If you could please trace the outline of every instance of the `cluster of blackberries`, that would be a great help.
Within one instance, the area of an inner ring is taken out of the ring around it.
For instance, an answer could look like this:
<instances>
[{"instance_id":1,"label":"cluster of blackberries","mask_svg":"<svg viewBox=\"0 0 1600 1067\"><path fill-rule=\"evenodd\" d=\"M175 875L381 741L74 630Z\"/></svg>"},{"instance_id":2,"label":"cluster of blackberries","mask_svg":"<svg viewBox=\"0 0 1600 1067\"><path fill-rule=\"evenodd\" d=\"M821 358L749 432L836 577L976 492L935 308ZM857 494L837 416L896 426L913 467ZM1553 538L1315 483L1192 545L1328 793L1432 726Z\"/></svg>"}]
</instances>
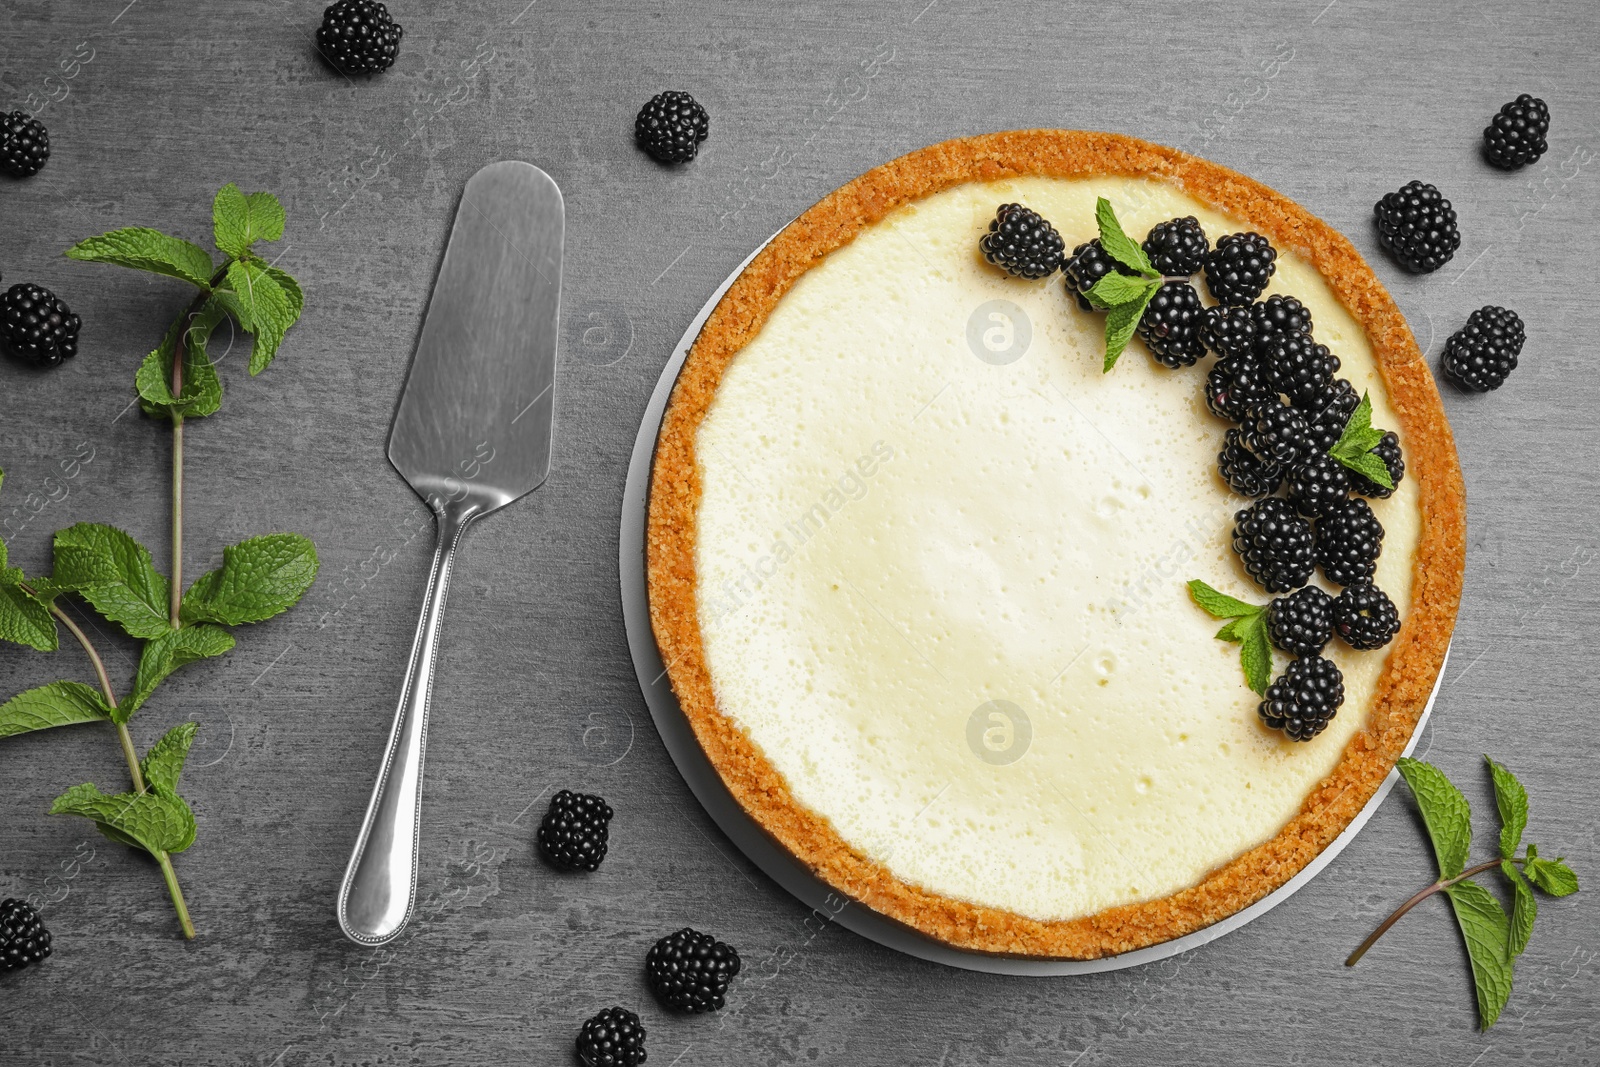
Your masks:
<instances>
[{"instance_id":1,"label":"cluster of blackberries","mask_svg":"<svg viewBox=\"0 0 1600 1067\"><path fill-rule=\"evenodd\" d=\"M675 1012L696 1013L716 1011L724 1007L729 983L741 970L741 961L736 949L712 936L687 927L659 939L646 955L646 979L654 995L663 1006ZM578 1057L586 1067L637 1067L647 1061L646 1030L637 1014L620 1006L605 1009L583 1023L575 1045Z\"/></svg>"},{"instance_id":2,"label":"cluster of blackberries","mask_svg":"<svg viewBox=\"0 0 1600 1067\"><path fill-rule=\"evenodd\" d=\"M29 283L17 283L0 295L0 347L13 357L42 368L53 367L76 355L81 321L51 290Z\"/></svg>"},{"instance_id":3,"label":"cluster of blackberries","mask_svg":"<svg viewBox=\"0 0 1600 1067\"><path fill-rule=\"evenodd\" d=\"M46 128L40 121L22 110L0 114L0 172L18 178L25 178L36 174L48 161L50 153L50 139Z\"/></svg>"},{"instance_id":4,"label":"cluster of blackberries","mask_svg":"<svg viewBox=\"0 0 1600 1067\"><path fill-rule=\"evenodd\" d=\"M567 871L596 871L607 854L609 842L609 823L614 813L604 799L596 795L580 794L564 789L554 795L537 831L539 849L547 862L557 869Z\"/></svg>"},{"instance_id":5,"label":"cluster of blackberries","mask_svg":"<svg viewBox=\"0 0 1600 1067\"><path fill-rule=\"evenodd\" d=\"M636 144L655 160L664 164L680 164L692 161L696 157L700 144L709 136L709 117L707 112L688 92L666 91L656 95L643 106L636 116L634 129Z\"/></svg>"},{"instance_id":6,"label":"cluster of blackberries","mask_svg":"<svg viewBox=\"0 0 1600 1067\"><path fill-rule=\"evenodd\" d=\"M338 0L325 9L322 22L316 33L317 50L332 67L348 76L371 75L388 69L395 62L404 30L393 19L385 5L377 0Z\"/></svg>"},{"instance_id":7,"label":"cluster of blackberries","mask_svg":"<svg viewBox=\"0 0 1600 1067\"><path fill-rule=\"evenodd\" d=\"M0 902L0 972L20 969L42 961L51 955L51 934L43 925L35 908L24 901L8 898Z\"/></svg>"}]
</instances>

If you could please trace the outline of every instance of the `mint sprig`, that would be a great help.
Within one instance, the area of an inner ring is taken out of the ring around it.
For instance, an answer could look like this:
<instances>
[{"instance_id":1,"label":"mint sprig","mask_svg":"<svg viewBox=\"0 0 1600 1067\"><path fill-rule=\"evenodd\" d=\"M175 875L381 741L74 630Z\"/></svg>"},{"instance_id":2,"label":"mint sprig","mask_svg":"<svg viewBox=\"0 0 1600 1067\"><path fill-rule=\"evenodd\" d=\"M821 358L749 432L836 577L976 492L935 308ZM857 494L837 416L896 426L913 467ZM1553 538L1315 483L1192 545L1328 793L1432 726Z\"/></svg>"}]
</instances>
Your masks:
<instances>
[{"instance_id":1,"label":"mint sprig","mask_svg":"<svg viewBox=\"0 0 1600 1067\"><path fill-rule=\"evenodd\" d=\"M1397 909L1345 961L1352 967L1385 932L1422 900L1442 891L1450 902L1468 952L1481 1028L1492 1028L1512 994L1515 960L1527 946L1538 911L1532 886L1556 898L1578 891L1577 875L1561 860L1540 859L1536 845L1529 843L1524 856L1515 855L1527 823L1528 806L1526 790L1508 769L1485 755L1495 790L1497 811L1501 819L1500 857L1467 867L1471 843L1471 815L1469 801L1438 767L1402 756L1396 766L1416 802L1434 850L1440 877ZM1512 891L1512 909L1509 915L1496 897L1472 878L1498 869Z\"/></svg>"},{"instance_id":2,"label":"mint sprig","mask_svg":"<svg viewBox=\"0 0 1600 1067\"><path fill-rule=\"evenodd\" d=\"M1094 306L1107 311L1103 372L1109 372L1129 343L1146 308L1163 282L1139 244L1125 233L1109 201L1101 196L1096 204L1096 218L1100 243L1105 252L1133 275L1113 271L1099 280L1085 295Z\"/></svg>"},{"instance_id":3,"label":"mint sprig","mask_svg":"<svg viewBox=\"0 0 1600 1067\"><path fill-rule=\"evenodd\" d=\"M1343 465L1386 489L1394 489L1392 476L1382 459L1371 451L1385 437L1386 431L1371 427L1372 407L1369 394L1364 392L1360 402L1351 415L1339 439L1329 450L1329 454Z\"/></svg>"},{"instance_id":4,"label":"mint sprig","mask_svg":"<svg viewBox=\"0 0 1600 1067\"><path fill-rule=\"evenodd\" d=\"M1252 605L1222 593L1196 578L1188 583L1189 592L1195 603L1214 617L1229 620L1215 635L1217 639L1240 643L1241 667L1248 686L1256 693L1264 695L1270 683L1273 665L1272 647L1267 626L1267 605Z\"/></svg>"},{"instance_id":5,"label":"mint sprig","mask_svg":"<svg viewBox=\"0 0 1600 1067\"><path fill-rule=\"evenodd\" d=\"M230 319L253 338L249 374L265 371L304 309L304 294L294 277L258 256L255 244L283 238L286 212L270 192L244 193L231 183L219 190L212 204L213 238L222 262L192 242L147 228L125 228L84 240L66 251L75 260L115 264L181 280L199 290L137 369L133 383L144 413L171 423L174 449L171 568L163 575L148 550L124 530L106 524L80 523L55 534L52 575L32 579L6 565L5 545L0 544L0 639L43 651L55 650L62 625L81 644L95 671L99 689L69 679L30 689L0 704L0 737L75 724L109 721L116 730L134 788L111 795L86 782L58 796L50 812L88 817L108 839L151 853L160 866L184 933L193 938L194 930L170 857L194 842L196 818L177 790L181 770L197 728L192 722L173 727L140 760L127 724L172 673L188 664L222 655L236 646L230 627L261 622L293 607L314 582L319 564L314 544L297 534L279 533L249 539L223 550L223 564L183 588L183 439L185 422L219 411L223 395L221 379L206 349L215 328ZM71 594L142 645L131 688L119 702L98 649L56 601Z\"/></svg>"}]
</instances>

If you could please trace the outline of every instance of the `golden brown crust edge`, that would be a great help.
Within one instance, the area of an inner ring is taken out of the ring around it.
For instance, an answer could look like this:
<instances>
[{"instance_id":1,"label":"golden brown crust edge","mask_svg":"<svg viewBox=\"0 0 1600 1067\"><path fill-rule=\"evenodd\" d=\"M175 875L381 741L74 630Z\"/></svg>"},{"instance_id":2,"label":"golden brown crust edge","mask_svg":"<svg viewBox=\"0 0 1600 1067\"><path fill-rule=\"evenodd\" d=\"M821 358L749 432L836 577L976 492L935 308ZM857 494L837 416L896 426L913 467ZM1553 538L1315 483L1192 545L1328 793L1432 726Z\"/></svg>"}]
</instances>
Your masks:
<instances>
[{"instance_id":1,"label":"golden brown crust edge","mask_svg":"<svg viewBox=\"0 0 1600 1067\"><path fill-rule=\"evenodd\" d=\"M840 892L939 941L980 952L1084 960L1137 949L1188 934L1251 905L1295 876L1341 832L1381 784L1415 729L1445 658L1459 602L1465 555L1465 495L1455 447L1432 375L1395 303L1348 240L1293 202L1245 176L1185 153L1117 134L1030 129L937 143L884 164L834 191L788 226L742 272L709 316L676 382L659 435L651 478L646 553L652 626L676 696L707 756L739 803L774 839ZM1411 612L1392 646L1367 725L1350 741L1340 762L1278 835L1175 895L1070 920L1042 921L933 894L903 881L848 846L827 820L797 803L783 778L749 737L716 707L696 610L695 563L700 482L694 439L729 362L760 330L772 308L806 270L897 207L958 184L1024 175L1068 177L1107 174L1159 178L1232 215L1313 263L1368 335L1406 440L1409 474L1417 482L1423 521L1414 574Z\"/></svg>"}]
</instances>

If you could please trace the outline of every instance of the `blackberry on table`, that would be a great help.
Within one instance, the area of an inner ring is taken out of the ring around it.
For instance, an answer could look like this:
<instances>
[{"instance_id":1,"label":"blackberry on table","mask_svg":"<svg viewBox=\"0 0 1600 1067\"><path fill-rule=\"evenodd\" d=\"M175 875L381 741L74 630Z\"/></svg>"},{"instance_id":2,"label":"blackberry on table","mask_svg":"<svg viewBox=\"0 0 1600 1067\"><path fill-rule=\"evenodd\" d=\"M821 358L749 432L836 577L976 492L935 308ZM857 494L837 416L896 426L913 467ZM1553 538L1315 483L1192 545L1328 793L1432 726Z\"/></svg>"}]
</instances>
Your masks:
<instances>
[{"instance_id":1,"label":"blackberry on table","mask_svg":"<svg viewBox=\"0 0 1600 1067\"><path fill-rule=\"evenodd\" d=\"M1242 425L1241 442L1261 460L1282 466L1290 465L1309 448L1309 427L1300 412L1274 396L1250 408Z\"/></svg>"},{"instance_id":2,"label":"blackberry on table","mask_svg":"<svg viewBox=\"0 0 1600 1067\"><path fill-rule=\"evenodd\" d=\"M51 290L29 283L20 283L9 287L0 298L0 344L15 357L41 367L54 367L77 353L81 320Z\"/></svg>"},{"instance_id":3,"label":"blackberry on table","mask_svg":"<svg viewBox=\"0 0 1600 1067\"><path fill-rule=\"evenodd\" d=\"M1357 497L1348 500L1326 511L1316 525L1315 559L1329 580L1341 586L1349 586L1372 578L1381 552L1384 530L1366 500Z\"/></svg>"},{"instance_id":4,"label":"blackberry on table","mask_svg":"<svg viewBox=\"0 0 1600 1067\"><path fill-rule=\"evenodd\" d=\"M1247 419L1250 410L1257 405L1276 399L1276 395L1268 384L1266 370L1253 356L1235 356L1220 360L1208 373L1206 385L1206 402L1212 412L1222 418L1241 423Z\"/></svg>"},{"instance_id":5,"label":"blackberry on table","mask_svg":"<svg viewBox=\"0 0 1600 1067\"><path fill-rule=\"evenodd\" d=\"M1286 500L1268 496L1236 514L1233 544L1248 574L1269 592L1288 592L1305 584L1315 570L1314 535L1310 524L1295 513Z\"/></svg>"},{"instance_id":6,"label":"blackberry on table","mask_svg":"<svg viewBox=\"0 0 1600 1067\"><path fill-rule=\"evenodd\" d=\"M22 110L0 114L0 171L17 178L26 178L35 174L47 163L50 153L50 139L46 128L40 121Z\"/></svg>"},{"instance_id":7,"label":"blackberry on table","mask_svg":"<svg viewBox=\"0 0 1600 1067\"><path fill-rule=\"evenodd\" d=\"M1312 396L1297 404L1307 420L1310 436L1310 446L1314 451L1327 452L1337 443L1348 423L1350 416L1359 405L1360 396L1348 380L1336 378L1322 387Z\"/></svg>"},{"instance_id":8,"label":"blackberry on table","mask_svg":"<svg viewBox=\"0 0 1600 1067\"><path fill-rule=\"evenodd\" d=\"M1168 368L1193 366L1206 352L1199 335L1203 309L1198 293L1188 281L1172 280L1162 284L1150 300L1136 328L1138 334L1157 361Z\"/></svg>"},{"instance_id":9,"label":"blackberry on table","mask_svg":"<svg viewBox=\"0 0 1600 1067\"><path fill-rule=\"evenodd\" d=\"M1386 433L1370 451L1384 463L1395 487L1399 486L1405 474L1405 465L1398 437L1393 431ZM1384 487L1352 469L1349 473L1351 490L1363 496L1374 498L1388 498L1395 490Z\"/></svg>"},{"instance_id":10,"label":"blackberry on table","mask_svg":"<svg viewBox=\"0 0 1600 1067\"><path fill-rule=\"evenodd\" d=\"M1480 393L1499 388L1518 364L1518 357L1525 341L1525 329L1521 319L1514 311L1499 306L1485 306L1473 312L1464 326L1448 339L1441 362L1444 374L1464 388Z\"/></svg>"},{"instance_id":11,"label":"blackberry on table","mask_svg":"<svg viewBox=\"0 0 1600 1067\"><path fill-rule=\"evenodd\" d=\"M725 996L731 980L741 970L741 961L736 949L710 935L686 927L657 941L648 952L646 963L647 979L654 994L663 1005L674 1010L696 1013L720 1010L725 1004Z\"/></svg>"},{"instance_id":12,"label":"blackberry on table","mask_svg":"<svg viewBox=\"0 0 1600 1067\"><path fill-rule=\"evenodd\" d=\"M1259 297L1275 272L1276 252L1264 236L1253 232L1226 234L1217 240L1215 248L1206 256L1204 267L1206 282L1212 296L1224 305L1248 305Z\"/></svg>"},{"instance_id":13,"label":"blackberry on table","mask_svg":"<svg viewBox=\"0 0 1600 1067\"><path fill-rule=\"evenodd\" d=\"M1014 276L1027 279L1043 278L1055 272L1061 265L1064 241L1052 225L1037 213L1019 203L1000 205L987 233L980 240L980 248L986 260Z\"/></svg>"},{"instance_id":14,"label":"blackberry on table","mask_svg":"<svg viewBox=\"0 0 1600 1067\"><path fill-rule=\"evenodd\" d=\"M1360 650L1377 650L1388 644L1398 631L1400 624L1398 612L1391 599L1369 580L1346 587L1334 601L1332 607L1334 632L1351 647Z\"/></svg>"},{"instance_id":15,"label":"blackberry on table","mask_svg":"<svg viewBox=\"0 0 1600 1067\"><path fill-rule=\"evenodd\" d=\"M1310 334L1312 329L1312 318L1310 310L1294 296L1276 294L1249 307L1255 326L1256 344L1258 352L1274 339L1285 334Z\"/></svg>"},{"instance_id":16,"label":"blackberry on table","mask_svg":"<svg viewBox=\"0 0 1600 1067\"><path fill-rule=\"evenodd\" d=\"M1549 111L1544 101L1529 94L1522 94L1513 101L1502 106L1483 133L1485 158L1493 165L1507 170L1520 168L1538 160L1548 149L1546 137L1549 127Z\"/></svg>"},{"instance_id":17,"label":"blackberry on table","mask_svg":"<svg viewBox=\"0 0 1600 1067\"><path fill-rule=\"evenodd\" d=\"M1317 586L1306 586L1286 596L1274 598L1268 605L1266 619L1269 638L1275 646L1284 651L1299 656L1319 655L1332 636L1333 619L1332 610L1333 597Z\"/></svg>"},{"instance_id":18,"label":"blackberry on table","mask_svg":"<svg viewBox=\"0 0 1600 1067\"><path fill-rule=\"evenodd\" d=\"M1281 730L1292 741L1309 741L1323 731L1341 706L1345 695L1342 674L1333 662L1311 654L1292 661L1284 673L1270 685L1257 711L1262 722L1271 729Z\"/></svg>"},{"instance_id":19,"label":"blackberry on table","mask_svg":"<svg viewBox=\"0 0 1600 1067\"><path fill-rule=\"evenodd\" d=\"M1288 397L1295 406L1302 407L1313 401L1324 387L1328 386L1342 364L1327 346L1315 342L1310 334L1286 333L1272 336L1258 347L1257 355L1267 370L1269 383L1275 391Z\"/></svg>"},{"instance_id":20,"label":"blackberry on table","mask_svg":"<svg viewBox=\"0 0 1600 1067\"><path fill-rule=\"evenodd\" d=\"M1283 479L1283 469L1278 465L1263 461L1242 445L1240 428L1230 428L1225 433L1223 449L1219 452L1218 467L1220 475L1234 491L1244 496L1255 498L1266 496L1276 491Z\"/></svg>"},{"instance_id":21,"label":"blackberry on table","mask_svg":"<svg viewBox=\"0 0 1600 1067\"><path fill-rule=\"evenodd\" d=\"M586 1067L635 1067L646 1062L647 1054L645 1043L647 1032L638 1015L619 1006L603 1010L585 1022L576 1041L577 1056Z\"/></svg>"},{"instance_id":22,"label":"blackberry on table","mask_svg":"<svg viewBox=\"0 0 1600 1067\"><path fill-rule=\"evenodd\" d=\"M1450 260L1461 244L1456 214L1451 205L1432 184L1412 181L1397 191L1385 195L1374 207L1380 245L1391 254L1398 264L1411 273L1431 273Z\"/></svg>"},{"instance_id":23,"label":"blackberry on table","mask_svg":"<svg viewBox=\"0 0 1600 1067\"><path fill-rule=\"evenodd\" d=\"M0 972L15 970L41 962L52 954L52 935L43 925L35 908L22 900L8 898L0 902Z\"/></svg>"},{"instance_id":24,"label":"blackberry on table","mask_svg":"<svg viewBox=\"0 0 1600 1067\"><path fill-rule=\"evenodd\" d=\"M1191 275L1201 270L1209 250L1209 242L1198 220L1193 215L1159 223L1152 227L1141 247L1156 271L1167 276Z\"/></svg>"},{"instance_id":25,"label":"blackberry on table","mask_svg":"<svg viewBox=\"0 0 1600 1067\"><path fill-rule=\"evenodd\" d=\"M1133 276L1134 272L1129 270L1104 251L1099 239L1095 238L1077 246L1062 267L1068 291L1074 295L1078 305L1084 311L1097 310L1085 295L1099 280L1113 272Z\"/></svg>"},{"instance_id":26,"label":"blackberry on table","mask_svg":"<svg viewBox=\"0 0 1600 1067\"><path fill-rule=\"evenodd\" d=\"M609 823L614 813L608 804L599 796L577 793L564 789L556 793L538 829L538 841L541 853L552 866L562 870L595 871L608 853Z\"/></svg>"},{"instance_id":27,"label":"blackberry on table","mask_svg":"<svg viewBox=\"0 0 1600 1067\"><path fill-rule=\"evenodd\" d=\"M341 73L351 76L370 75L387 69L395 63L404 28L394 21L385 5L377 0L338 0L325 9L322 22L316 34L317 47L321 55Z\"/></svg>"},{"instance_id":28,"label":"blackberry on table","mask_svg":"<svg viewBox=\"0 0 1600 1067\"><path fill-rule=\"evenodd\" d=\"M1245 356L1252 354L1255 333L1254 321L1247 308L1240 306L1216 305L1204 310L1200 330L1201 341L1221 359Z\"/></svg>"},{"instance_id":29,"label":"blackberry on table","mask_svg":"<svg viewBox=\"0 0 1600 1067\"><path fill-rule=\"evenodd\" d=\"M1310 451L1288 470L1285 477L1288 498L1300 514L1310 517L1325 516L1342 505L1349 499L1350 481L1348 469L1326 452Z\"/></svg>"},{"instance_id":30,"label":"blackberry on table","mask_svg":"<svg viewBox=\"0 0 1600 1067\"><path fill-rule=\"evenodd\" d=\"M665 91L651 98L636 115L634 131L636 144L656 161L665 164L678 164L690 162L696 157L700 143L706 140L709 134L709 115L689 93L681 91Z\"/></svg>"}]
</instances>

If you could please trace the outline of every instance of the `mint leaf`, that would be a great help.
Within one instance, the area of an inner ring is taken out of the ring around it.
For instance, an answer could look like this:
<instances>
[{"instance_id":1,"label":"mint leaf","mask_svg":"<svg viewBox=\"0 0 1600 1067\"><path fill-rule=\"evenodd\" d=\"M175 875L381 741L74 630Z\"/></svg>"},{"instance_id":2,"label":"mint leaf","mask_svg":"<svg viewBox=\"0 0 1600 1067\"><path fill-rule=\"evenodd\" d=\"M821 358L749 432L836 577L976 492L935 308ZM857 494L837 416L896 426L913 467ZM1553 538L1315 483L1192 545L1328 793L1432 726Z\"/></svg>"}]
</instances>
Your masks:
<instances>
[{"instance_id":1,"label":"mint leaf","mask_svg":"<svg viewBox=\"0 0 1600 1067\"><path fill-rule=\"evenodd\" d=\"M1470 807L1466 799L1441 770L1430 764L1402 756L1395 765L1413 794L1432 842L1442 880L1459 877L1464 869L1471 842Z\"/></svg>"},{"instance_id":2,"label":"mint leaf","mask_svg":"<svg viewBox=\"0 0 1600 1067\"><path fill-rule=\"evenodd\" d=\"M1500 865L1502 873L1512 884L1514 893L1512 910L1510 918L1508 950L1510 956L1514 957L1523 953L1530 938L1537 911L1537 905L1530 885L1520 870L1508 859L1502 859Z\"/></svg>"},{"instance_id":3,"label":"mint leaf","mask_svg":"<svg viewBox=\"0 0 1600 1067\"><path fill-rule=\"evenodd\" d=\"M111 718L111 710L97 690L76 681L59 681L20 693L0 705L0 738L59 726L106 720Z\"/></svg>"},{"instance_id":4,"label":"mint leaf","mask_svg":"<svg viewBox=\"0 0 1600 1067\"><path fill-rule=\"evenodd\" d=\"M140 762L141 773L148 787L158 793L175 794L183 766L198 727L195 722L187 722L172 728L154 745Z\"/></svg>"},{"instance_id":5,"label":"mint leaf","mask_svg":"<svg viewBox=\"0 0 1600 1067\"><path fill-rule=\"evenodd\" d=\"M1513 965L1507 951L1511 940L1511 922L1498 900L1484 888L1471 880L1464 880L1446 889L1467 947L1473 975L1481 1028L1486 1030L1493 1026L1510 995L1513 977Z\"/></svg>"},{"instance_id":6,"label":"mint leaf","mask_svg":"<svg viewBox=\"0 0 1600 1067\"><path fill-rule=\"evenodd\" d=\"M58 646L58 632L46 605L28 594L20 585L23 575L22 570L0 567L0 640L22 645L41 651L55 651Z\"/></svg>"},{"instance_id":7,"label":"mint leaf","mask_svg":"<svg viewBox=\"0 0 1600 1067\"><path fill-rule=\"evenodd\" d=\"M1264 612L1254 618L1249 626L1241 630L1241 665L1249 687L1258 694L1265 695L1271 681L1272 667L1272 651Z\"/></svg>"},{"instance_id":8,"label":"mint leaf","mask_svg":"<svg viewBox=\"0 0 1600 1067\"><path fill-rule=\"evenodd\" d=\"M190 242L149 228L131 227L116 230L82 241L68 249L65 254L70 258L81 261L107 263L148 271L186 281L203 289L208 286L214 268L211 257L205 250Z\"/></svg>"},{"instance_id":9,"label":"mint leaf","mask_svg":"<svg viewBox=\"0 0 1600 1067\"><path fill-rule=\"evenodd\" d=\"M1186 583L1193 601L1215 618L1233 618L1253 615L1264 611L1263 607L1247 603L1222 593L1200 580L1192 580Z\"/></svg>"},{"instance_id":10,"label":"mint leaf","mask_svg":"<svg viewBox=\"0 0 1600 1067\"><path fill-rule=\"evenodd\" d=\"M227 289L238 299L234 309L242 326L253 335L258 329L278 327L280 331L287 329L294 317L292 300L277 280L268 273L264 264L256 261L235 261L229 264L226 281Z\"/></svg>"},{"instance_id":11,"label":"mint leaf","mask_svg":"<svg viewBox=\"0 0 1600 1067\"><path fill-rule=\"evenodd\" d=\"M1117 272L1113 272L1101 278L1091 289L1088 294L1091 300L1106 308L1114 307L1143 297L1154 282L1141 277L1134 277Z\"/></svg>"},{"instance_id":12,"label":"mint leaf","mask_svg":"<svg viewBox=\"0 0 1600 1067\"><path fill-rule=\"evenodd\" d=\"M1118 305L1108 311L1105 330L1105 352L1103 372L1108 372L1112 369L1134 334L1146 307L1160 286L1151 284L1142 298Z\"/></svg>"},{"instance_id":13,"label":"mint leaf","mask_svg":"<svg viewBox=\"0 0 1600 1067\"><path fill-rule=\"evenodd\" d=\"M1501 824L1500 847L1502 857L1508 860L1515 857L1527 824L1529 809L1527 793L1524 788L1512 773L1502 765L1485 755L1493 781L1498 812Z\"/></svg>"},{"instance_id":14,"label":"mint leaf","mask_svg":"<svg viewBox=\"0 0 1600 1067\"><path fill-rule=\"evenodd\" d=\"M294 278L276 267L264 266L265 273L282 288L289 302L289 312L288 316L269 325L264 325L253 334L253 344L248 372L253 376L260 374L273 360L287 330L297 322L302 312L304 300L302 291Z\"/></svg>"},{"instance_id":15,"label":"mint leaf","mask_svg":"<svg viewBox=\"0 0 1600 1067\"><path fill-rule=\"evenodd\" d=\"M143 649L132 692L118 707L118 722L125 722L146 701L157 686L176 669L198 660L222 655L234 647L235 641L228 632L215 626L201 624L177 630L170 629L146 643Z\"/></svg>"},{"instance_id":16,"label":"mint leaf","mask_svg":"<svg viewBox=\"0 0 1600 1067\"><path fill-rule=\"evenodd\" d=\"M1394 484L1391 475L1386 465L1379 456L1369 451L1364 451L1352 454L1346 452L1334 451L1330 454L1341 464L1381 486L1393 490Z\"/></svg>"},{"instance_id":17,"label":"mint leaf","mask_svg":"<svg viewBox=\"0 0 1600 1067\"><path fill-rule=\"evenodd\" d=\"M1347 421L1339 440L1335 445L1336 449L1358 435L1363 435L1371 430L1371 419L1372 407L1369 393L1364 391L1360 402Z\"/></svg>"},{"instance_id":18,"label":"mint leaf","mask_svg":"<svg viewBox=\"0 0 1600 1067\"><path fill-rule=\"evenodd\" d=\"M214 238L217 248L235 259L246 255L256 240L276 241L282 238L286 219L284 209L272 193L260 192L245 196L234 183L229 183L217 191L213 205Z\"/></svg>"},{"instance_id":19,"label":"mint leaf","mask_svg":"<svg viewBox=\"0 0 1600 1067\"><path fill-rule=\"evenodd\" d=\"M181 852L194 842L196 826L192 812L181 798L170 792L103 794L91 783L85 783L68 790L54 801L49 813L77 815L93 820L108 837L126 844L130 843L149 852Z\"/></svg>"},{"instance_id":20,"label":"mint leaf","mask_svg":"<svg viewBox=\"0 0 1600 1067\"><path fill-rule=\"evenodd\" d=\"M1530 845L1529 850L1530 857L1524 868L1524 873L1533 884L1551 896L1563 897L1579 891L1578 876L1559 858L1553 861L1537 858L1535 848Z\"/></svg>"},{"instance_id":21,"label":"mint leaf","mask_svg":"<svg viewBox=\"0 0 1600 1067\"><path fill-rule=\"evenodd\" d=\"M118 623L131 637L150 639L170 631L168 581L154 568L149 551L122 530L102 524L80 523L56 533L54 551L55 565L54 582L77 592L108 620Z\"/></svg>"},{"instance_id":22,"label":"mint leaf","mask_svg":"<svg viewBox=\"0 0 1600 1067\"><path fill-rule=\"evenodd\" d=\"M212 622L234 625L260 622L293 607L311 586L320 567L314 543L298 534L282 533L253 538L225 549L223 566L200 577L184 595L181 611L182 622Z\"/></svg>"},{"instance_id":23,"label":"mint leaf","mask_svg":"<svg viewBox=\"0 0 1600 1067\"><path fill-rule=\"evenodd\" d=\"M214 413L221 405L222 387L206 348L213 330L225 313L217 293L191 318L184 314L171 326L161 345L146 356L136 375L136 386L144 413L154 417L203 417ZM172 367L178 339L186 321L188 331L184 346L184 371L180 396L174 397L171 391Z\"/></svg>"},{"instance_id":24,"label":"mint leaf","mask_svg":"<svg viewBox=\"0 0 1600 1067\"><path fill-rule=\"evenodd\" d=\"M1126 235L1109 201L1101 196L1097 199L1096 216L1100 242L1104 251L1120 264L1147 276L1154 276L1156 272L1139 244Z\"/></svg>"}]
</instances>

